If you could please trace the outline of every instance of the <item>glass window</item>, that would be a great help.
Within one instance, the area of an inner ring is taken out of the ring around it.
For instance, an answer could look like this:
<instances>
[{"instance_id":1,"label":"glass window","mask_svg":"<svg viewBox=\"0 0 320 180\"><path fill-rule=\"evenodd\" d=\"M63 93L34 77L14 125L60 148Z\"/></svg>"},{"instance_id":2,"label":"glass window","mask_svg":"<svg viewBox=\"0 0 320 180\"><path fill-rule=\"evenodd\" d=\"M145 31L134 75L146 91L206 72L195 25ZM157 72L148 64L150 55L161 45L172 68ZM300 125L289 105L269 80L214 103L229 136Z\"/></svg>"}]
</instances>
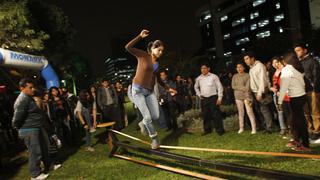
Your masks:
<instances>
[{"instance_id":1,"label":"glass window","mask_svg":"<svg viewBox=\"0 0 320 180\"><path fill-rule=\"evenodd\" d=\"M245 17L242 17L232 22L232 25L233 27L243 23L245 22Z\"/></svg>"},{"instance_id":2,"label":"glass window","mask_svg":"<svg viewBox=\"0 0 320 180\"><path fill-rule=\"evenodd\" d=\"M209 30L210 25L208 24L206 24L206 26Z\"/></svg>"},{"instance_id":3,"label":"glass window","mask_svg":"<svg viewBox=\"0 0 320 180\"><path fill-rule=\"evenodd\" d=\"M284 32L282 31L284 31L282 27L279 27L279 32L282 33Z\"/></svg>"},{"instance_id":4,"label":"glass window","mask_svg":"<svg viewBox=\"0 0 320 180\"><path fill-rule=\"evenodd\" d=\"M275 16L274 17L274 22L277 22L282 20L283 18L284 20L284 14L282 13L283 14L279 14Z\"/></svg>"},{"instance_id":5,"label":"glass window","mask_svg":"<svg viewBox=\"0 0 320 180\"><path fill-rule=\"evenodd\" d=\"M254 30L257 29L257 24L251 24L250 26L250 30Z\"/></svg>"},{"instance_id":6,"label":"glass window","mask_svg":"<svg viewBox=\"0 0 320 180\"><path fill-rule=\"evenodd\" d=\"M224 40L231 38L230 37L230 33L226 33L228 34L224 34Z\"/></svg>"},{"instance_id":7,"label":"glass window","mask_svg":"<svg viewBox=\"0 0 320 180\"><path fill-rule=\"evenodd\" d=\"M266 38L264 37L269 37L270 35L270 31L268 30L269 31L264 31L257 34L256 35L257 39Z\"/></svg>"},{"instance_id":8,"label":"glass window","mask_svg":"<svg viewBox=\"0 0 320 180\"><path fill-rule=\"evenodd\" d=\"M229 18L227 17L229 16L225 15L220 18L221 20L221 22L223 22L227 20Z\"/></svg>"},{"instance_id":9,"label":"glass window","mask_svg":"<svg viewBox=\"0 0 320 180\"><path fill-rule=\"evenodd\" d=\"M254 18L259 17L259 12L258 11L250 14L250 19L256 19Z\"/></svg>"},{"instance_id":10,"label":"glass window","mask_svg":"<svg viewBox=\"0 0 320 180\"><path fill-rule=\"evenodd\" d=\"M269 20L267 19L266 19L259 21L258 24L259 27L263 27L269 24Z\"/></svg>"},{"instance_id":11,"label":"glass window","mask_svg":"<svg viewBox=\"0 0 320 180\"><path fill-rule=\"evenodd\" d=\"M236 46L237 45L240 45L250 41L248 37L244 37L246 38L242 38L235 41Z\"/></svg>"},{"instance_id":12,"label":"glass window","mask_svg":"<svg viewBox=\"0 0 320 180\"><path fill-rule=\"evenodd\" d=\"M229 52L225 52L224 55L225 56L231 56L232 54L232 52L230 50Z\"/></svg>"},{"instance_id":13,"label":"glass window","mask_svg":"<svg viewBox=\"0 0 320 180\"><path fill-rule=\"evenodd\" d=\"M204 20L210 19L211 18L211 14L207 14L204 18Z\"/></svg>"},{"instance_id":14,"label":"glass window","mask_svg":"<svg viewBox=\"0 0 320 180\"><path fill-rule=\"evenodd\" d=\"M201 21L199 22L202 22L211 18L211 14L210 11L206 11L202 13L199 20Z\"/></svg>"},{"instance_id":15,"label":"glass window","mask_svg":"<svg viewBox=\"0 0 320 180\"><path fill-rule=\"evenodd\" d=\"M281 5L280 7L280 2L277 2L276 5L276 9L280 9Z\"/></svg>"},{"instance_id":16,"label":"glass window","mask_svg":"<svg viewBox=\"0 0 320 180\"><path fill-rule=\"evenodd\" d=\"M253 1L253 7L259 6L259 5L264 3L267 1L265 0L257 0Z\"/></svg>"}]
</instances>

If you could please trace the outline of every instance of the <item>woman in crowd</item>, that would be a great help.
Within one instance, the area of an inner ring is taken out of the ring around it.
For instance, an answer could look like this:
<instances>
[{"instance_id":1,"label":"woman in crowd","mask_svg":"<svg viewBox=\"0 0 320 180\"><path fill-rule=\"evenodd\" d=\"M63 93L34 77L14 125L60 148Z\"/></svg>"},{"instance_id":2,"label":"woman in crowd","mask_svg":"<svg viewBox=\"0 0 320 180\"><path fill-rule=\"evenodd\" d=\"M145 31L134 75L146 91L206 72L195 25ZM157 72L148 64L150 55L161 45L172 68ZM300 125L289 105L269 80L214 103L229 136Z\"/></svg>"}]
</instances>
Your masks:
<instances>
[{"instance_id":1,"label":"woman in crowd","mask_svg":"<svg viewBox=\"0 0 320 180\"><path fill-rule=\"evenodd\" d=\"M157 133L152 123L153 120L157 120L159 117L159 106L158 101L154 93L154 89L156 74L159 65L158 60L161 56L164 50L164 44L159 40L157 40L148 44L147 52L141 50L134 47L139 41L145 38L149 35L149 30L142 30L140 34L132 40L125 46L126 50L137 58L138 62L136 73L134 79L133 78L132 91L133 101L139 109L143 116L143 120L139 124L142 134L149 134L150 138L152 139L151 146L152 149L156 149L160 146L157 137Z\"/></svg>"},{"instance_id":2,"label":"woman in crowd","mask_svg":"<svg viewBox=\"0 0 320 180\"><path fill-rule=\"evenodd\" d=\"M93 119L93 123L88 124L90 125L90 132L94 132L96 131L97 121L97 117L99 113L98 112L97 108L96 107L96 111L93 112L96 114L92 114ZM96 103L97 91L95 85L91 85L89 89L89 93L90 99L92 99L96 105Z\"/></svg>"},{"instance_id":3,"label":"woman in crowd","mask_svg":"<svg viewBox=\"0 0 320 180\"><path fill-rule=\"evenodd\" d=\"M284 98L287 92L290 98L290 106L292 111L291 126L291 132L294 140L290 142L286 145L296 151L311 151L309 145L309 136L307 127L307 123L305 118L303 108L306 102L306 97L304 77L304 70L295 53L289 53L284 56L285 67L282 69L281 76L281 85L279 93L278 104L278 109L281 110L283 109L283 104Z\"/></svg>"},{"instance_id":4,"label":"woman in crowd","mask_svg":"<svg viewBox=\"0 0 320 180\"><path fill-rule=\"evenodd\" d=\"M91 113L93 114L93 118L96 114L96 104L94 100L90 94L85 90L81 90L79 94L79 99L77 103L75 111L76 111L76 116L79 120L86 133L85 139L86 141L85 145L86 151L90 151L90 152L94 151L94 148L92 147L91 140L91 134L90 127L92 123ZM93 120L93 124L96 124L95 119L94 117Z\"/></svg>"},{"instance_id":5,"label":"woman in crowd","mask_svg":"<svg viewBox=\"0 0 320 180\"><path fill-rule=\"evenodd\" d=\"M236 69L238 73L233 76L232 79L232 88L234 91L234 95L238 111L239 117L239 129L238 134L242 133L244 130L244 111L245 113L244 107L245 107L251 123L251 127L252 129L251 134L256 134L256 123L254 114L252 106L252 102L253 98L250 91L250 87L249 78L250 80L249 74L244 71L245 69L243 64L239 63L238 63L236 67Z\"/></svg>"},{"instance_id":6,"label":"woman in crowd","mask_svg":"<svg viewBox=\"0 0 320 180\"><path fill-rule=\"evenodd\" d=\"M91 85L89 89L89 93L91 97L92 96L94 101L96 102L96 94L97 96L96 86L95 85Z\"/></svg>"},{"instance_id":7,"label":"woman in crowd","mask_svg":"<svg viewBox=\"0 0 320 180\"><path fill-rule=\"evenodd\" d=\"M66 102L61 96L58 88L56 87L51 87L49 90L49 106L50 118L53 123L55 128L55 132L58 136L59 139L62 140L62 144L65 145L71 145L72 142L71 137L71 130L69 125L68 127L68 121L70 121L70 116L68 113L68 106Z\"/></svg>"},{"instance_id":8,"label":"woman in crowd","mask_svg":"<svg viewBox=\"0 0 320 180\"><path fill-rule=\"evenodd\" d=\"M189 104L188 109L195 109L196 105L196 99L195 101L196 95L194 88L194 82L192 78L190 76L187 80L187 86L188 94Z\"/></svg>"},{"instance_id":9,"label":"woman in crowd","mask_svg":"<svg viewBox=\"0 0 320 180\"><path fill-rule=\"evenodd\" d=\"M124 104L125 102L125 91L124 91L121 83L120 82L116 82L115 84L115 88L117 93L118 99L118 103L120 111L121 119L121 126L123 129L126 125L127 127L128 122L126 121L125 112Z\"/></svg>"},{"instance_id":10,"label":"woman in crowd","mask_svg":"<svg viewBox=\"0 0 320 180\"><path fill-rule=\"evenodd\" d=\"M284 66L284 62L282 57L275 57L273 58L272 59L272 65L276 70L272 78L272 87L269 89L275 94L273 95L274 103L277 104L278 94L279 90L281 86L280 87L281 78L280 80L281 72ZM286 94L284 97L283 104L283 111L278 109L277 111L280 128L280 134L281 136L285 136L287 134L288 128L288 120L291 113L290 111L290 107L289 102L290 104L290 99L287 93Z\"/></svg>"}]
</instances>

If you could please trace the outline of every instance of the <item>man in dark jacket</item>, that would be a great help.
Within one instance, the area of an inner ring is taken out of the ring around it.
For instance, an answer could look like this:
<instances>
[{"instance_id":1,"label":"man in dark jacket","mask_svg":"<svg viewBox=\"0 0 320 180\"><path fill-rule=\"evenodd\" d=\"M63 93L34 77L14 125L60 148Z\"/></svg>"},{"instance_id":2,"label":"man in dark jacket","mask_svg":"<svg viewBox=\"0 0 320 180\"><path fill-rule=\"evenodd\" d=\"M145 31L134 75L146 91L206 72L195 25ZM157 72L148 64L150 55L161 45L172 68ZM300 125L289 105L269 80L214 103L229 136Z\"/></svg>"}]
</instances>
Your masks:
<instances>
[{"instance_id":1,"label":"man in dark jacket","mask_svg":"<svg viewBox=\"0 0 320 180\"><path fill-rule=\"evenodd\" d=\"M178 128L177 125L176 108L176 106L173 100L173 96L177 95L176 86L173 81L171 81L168 77L167 71L163 71L165 70L161 71L160 72L160 80L162 84L162 87L160 84L159 88L160 96L159 102L160 106L164 112L166 123L168 129L166 130L170 130L173 129L174 130Z\"/></svg>"},{"instance_id":2,"label":"man in dark jacket","mask_svg":"<svg viewBox=\"0 0 320 180\"><path fill-rule=\"evenodd\" d=\"M116 126L115 126L118 130L122 129L124 125L121 123L121 119L120 110L118 104L118 97L114 87L110 85L107 79L103 79L101 83L101 87L97 89L97 103L102 112L103 118L105 120L108 122L114 121L116 122Z\"/></svg>"},{"instance_id":3,"label":"man in dark jacket","mask_svg":"<svg viewBox=\"0 0 320 180\"><path fill-rule=\"evenodd\" d=\"M51 168L50 165L48 146L48 137L44 136L47 134L43 128L44 118L42 110L38 107L32 97L34 94L34 83L29 78L23 78L19 83L20 88L21 92L15 102L14 106L13 127L17 128L19 132L19 137L23 139L28 149L29 153L29 170L31 175L31 179L35 179L39 180L47 178L48 174L41 173L40 162L42 160L45 167L45 171L47 171ZM61 165L52 167L55 169L59 168Z\"/></svg>"},{"instance_id":4,"label":"man in dark jacket","mask_svg":"<svg viewBox=\"0 0 320 180\"><path fill-rule=\"evenodd\" d=\"M320 137L320 102L320 67L319 62L318 62L309 54L307 46L304 44L297 44L294 49L304 69L305 74L305 78L307 97L307 102L305 108L305 115L308 122L308 129L311 134L311 139L319 139Z\"/></svg>"}]
</instances>

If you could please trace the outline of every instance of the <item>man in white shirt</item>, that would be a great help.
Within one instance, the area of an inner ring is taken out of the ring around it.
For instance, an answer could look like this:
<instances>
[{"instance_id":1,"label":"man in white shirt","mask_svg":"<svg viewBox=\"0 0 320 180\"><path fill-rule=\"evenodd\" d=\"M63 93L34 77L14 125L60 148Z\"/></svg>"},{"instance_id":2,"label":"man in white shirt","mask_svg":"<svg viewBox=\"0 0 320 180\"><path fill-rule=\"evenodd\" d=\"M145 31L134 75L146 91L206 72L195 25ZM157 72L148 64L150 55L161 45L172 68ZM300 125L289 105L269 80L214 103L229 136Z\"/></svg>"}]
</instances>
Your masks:
<instances>
[{"instance_id":1,"label":"man in white shirt","mask_svg":"<svg viewBox=\"0 0 320 180\"><path fill-rule=\"evenodd\" d=\"M245 62L250 68L249 74L250 76L250 87L255 96L254 100L255 99L260 109L260 111L263 117L265 126L265 129L267 133L271 133L272 123L272 115L269 108L269 105L272 101L272 97L267 94L268 93L268 89L269 83L266 68L260 61L256 60L253 52L246 52L243 57Z\"/></svg>"},{"instance_id":2,"label":"man in white shirt","mask_svg":"<svg viewBox=\"0 0 320 180\"><path fill-rule=\"evenodd\" d=\"M214 74L209 72L210 70L209 66L207 65L202 65L201 68L201 75L197 77L194 88L198 97L200 97L201 101L201 111L204 121L204 131L203 136L212 132L212 125L211 123L213 122L215 130L218 135L222 135L225 131L223 125L221 113L219 106L220 106L222 102L223 92L223 87L220 81L218 76Z\"/></svg>"}]
</instances>

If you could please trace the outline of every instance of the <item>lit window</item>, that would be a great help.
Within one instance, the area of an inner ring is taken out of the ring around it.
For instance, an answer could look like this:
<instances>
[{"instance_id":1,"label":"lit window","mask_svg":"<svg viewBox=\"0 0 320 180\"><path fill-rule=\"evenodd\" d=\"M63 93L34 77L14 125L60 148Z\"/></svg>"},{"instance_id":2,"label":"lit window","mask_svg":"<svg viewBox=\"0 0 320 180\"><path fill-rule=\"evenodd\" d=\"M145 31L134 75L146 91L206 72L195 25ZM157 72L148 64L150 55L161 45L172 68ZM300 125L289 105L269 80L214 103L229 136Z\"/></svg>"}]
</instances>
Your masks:
<instances>
[{"instance_id":1,"label":"lit window","mask_svg":"<svg viewBox=\"0 0 320 180\"><path fill-rule=\"evenodd\" d=\"M207 14L204 18L204 20L210 19L211 18L211 14Z\"/></svg>"},{"instance_id":2,"label":"lit window","mask_svg":"<svg viewBox=\"0 0 320 180\"><path fill-rule=\"evenodd\" d=\"M269 24L269 20L267 19L266 19L259 21L258 24L259 27L263 27Z\"/></svg>"},{"instance_id":3,"label":"lit window","mask_svg":"<svg viewBox=\"0 0 320 180\"><path fill-rule=\"evenodd\" d=\"M277 3L276 4L276 9L280 9L281 5L280 7L280 2L279 2Z\"/></svg>"},{"instance_id":4,"label":"lit window","mask_svg":"<svg viewBox=\"0 0 320 180\"><path fill-rule=\"evenodd\" d=\"M206 24L206 26L209 30L210 25L208 24Z\"/></svg>"},{"instance_id":5,"label":"lit window","mask_svg":"<svg viewBox=\"0 0 320 180\"><path fill-rule=\"evenodd\" d=\"M237 45L240 45L250 41L248 37L244 37L246 38L242 38L235 41L236 46Z\"/></svg>"},{"instance_id":6,"label":"lit window","mask_svg":"<svg viewBox=\"0 0 320 180\"><path fill-rule=\"evenodd\" d=\"M250 29L250 30L254 30L257 29L257 24L251 24Z\"/></svg>"},{"instance_id":7,"label":"lit window","mask_svg":"<svg viewBox=\"0 0 320 180\"><path fill-rule=\"evenodd\" d=\"M227 20L229 18L227 17L229 16L225 15L221 17L221 22L223 22Z\"/></svg>"},{"instance_id":8,"label":"lit window","mask_svg":"<svg viewBox=\"0 0 320 180\"><path fill-rule=\"evenodd\" d=\"M255 19L253 18L259 17L259 12L255 12L250 14L250 19Z\"/></svg>"},{"instance_id":9,"label":"lit window","mask_svg":"<svg viewBox=\"0 0 320 180\"><path fill-rule=\"evenodd\" d=\"M283 18L284 20L284 14L279 14L275 16L274 17L274 22L277 22L282 20Z\"/></svg>"},{"instance_id":10,"label":"lit window","mask_svg":"<svg viewBox=\"0 0 320 180\"><path fill-rule=\"evenodd\" d=\"M282 33L284 31L282 27L279 27L279 32Z\"/></svg>"},{"instance_id":11,"label":"lit window","mask_svg":"<svg viewBox=\"0 0 320 180\"><path fill-rule=\"evenodd\" d=\"M224 35L224 40L225 40L230 38L230 33Z\"/></svg>"},{"instance_id":12,"label":"lit window","mask_svg":"<svg viewBox=\"0 0 320 180\"><path fill-rule=\"evenodd\" d=\"M259 5L264 3L267 1L265 0L257 0L253 1L253 7L259 6Z\"/></svg>"},{"instance_id":13,"label":"lit window","mask_svg":"<svg viewBox=\"0 0 320 180\"><path fill-rule=\"evenodd\" d=\"M227 57L232 55L232 52L230 51L225 53L224 52L224 56L228 56Z\"/></svg>"},{"instance_id":14,"label":"lit window","mask_svg":"<svg viewBox=\"0 0 320 180\"><path fill-rule=\"evenodd\" d=\"M243 23L245 22L245 17L242 17L232 22L232 25L233 27Z\"/></svg>"},{"instance_id":15,"label":"lit window","mask_svg":"<svg viewBox=\"0 0 320 180\"><path fill-rule=\"evenodd\" d=\"M258 39L265 38L265 37L269 37L270 35L270 31L265 31L261 32L257 34L256 35Z\"/></svg>"},{"instance_id":16,"label":"lit window","mask_svg":"<svg viewBox=\"0 0 320 180\"><path fill-rule=\"evenodd\" d=\"M207 32L207 36L210 36L210 32Z\"/></svg>"}]
</instances>

